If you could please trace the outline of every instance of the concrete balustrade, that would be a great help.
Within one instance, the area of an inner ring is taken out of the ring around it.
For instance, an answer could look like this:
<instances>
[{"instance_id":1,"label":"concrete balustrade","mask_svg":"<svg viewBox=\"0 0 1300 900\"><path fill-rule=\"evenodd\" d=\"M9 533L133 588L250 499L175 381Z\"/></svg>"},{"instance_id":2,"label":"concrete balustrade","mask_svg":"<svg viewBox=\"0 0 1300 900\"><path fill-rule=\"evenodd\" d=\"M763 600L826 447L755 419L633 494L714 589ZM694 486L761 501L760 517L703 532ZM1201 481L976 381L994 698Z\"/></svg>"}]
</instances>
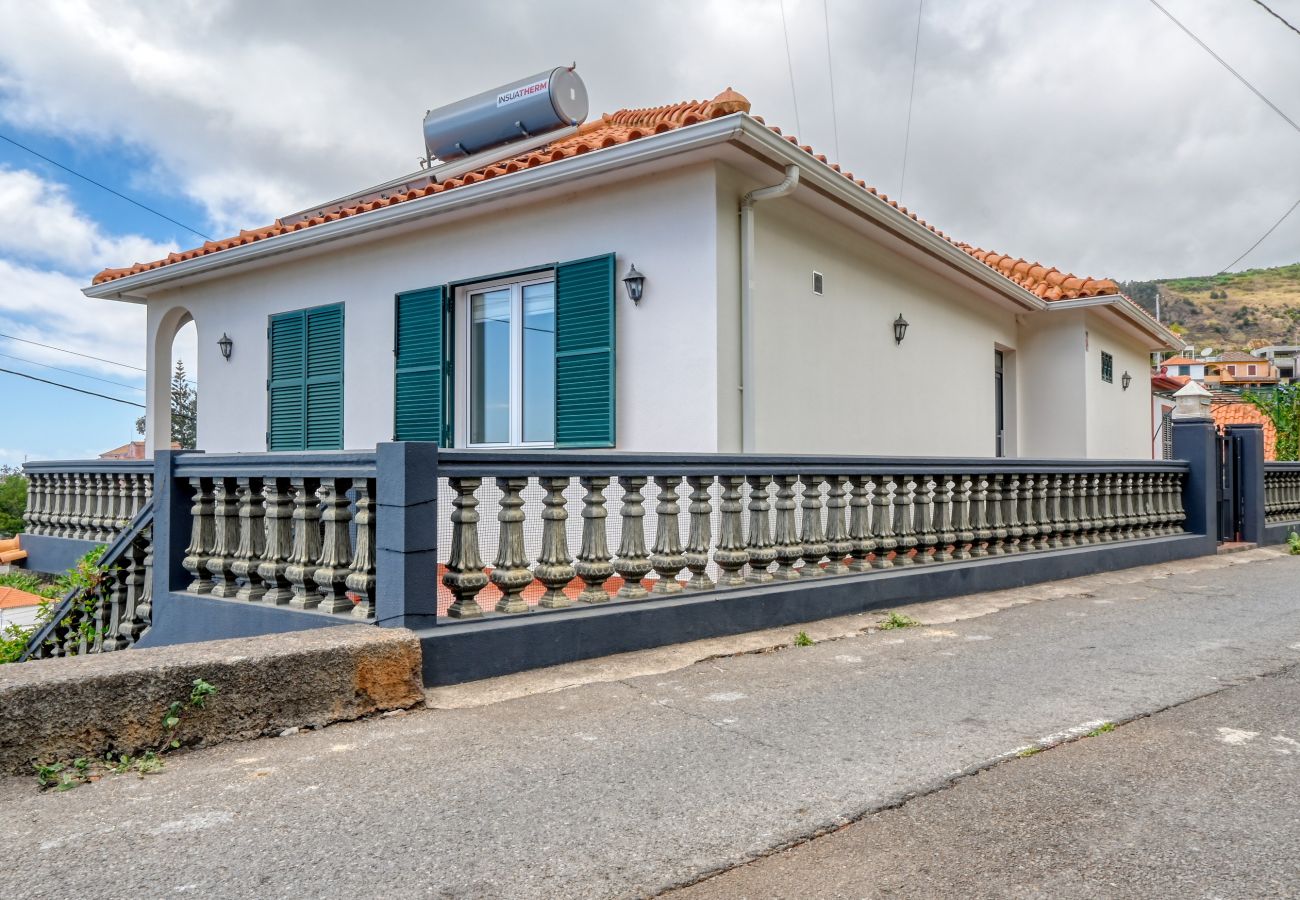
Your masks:
<instances>
[{"instance_id":1,"label":"concrete balustrade","mask_svg":"<svg viewBox=\"0 0 1300 900\"><path fill-rule=\"evenodd\" d=\"M1300 463L1292 462L1269 462L1264 464L1264 502L1265 522L1270 525L1300 521Z\"/></svg>"},{"instance_id":2,"label":"concrete balustrade","mask_svg":"<svg viewBox=\"0 0 1300 900\"><path fill-rule=\"evenodd\" d=\"M152 495L152 464L147 461L76 461L29 463L23 469L28 480L27 507L24 516L24 530L27 535L38 537L55 537L92 543L108 544L136 515Z\"/></svg>"}]
</instances>

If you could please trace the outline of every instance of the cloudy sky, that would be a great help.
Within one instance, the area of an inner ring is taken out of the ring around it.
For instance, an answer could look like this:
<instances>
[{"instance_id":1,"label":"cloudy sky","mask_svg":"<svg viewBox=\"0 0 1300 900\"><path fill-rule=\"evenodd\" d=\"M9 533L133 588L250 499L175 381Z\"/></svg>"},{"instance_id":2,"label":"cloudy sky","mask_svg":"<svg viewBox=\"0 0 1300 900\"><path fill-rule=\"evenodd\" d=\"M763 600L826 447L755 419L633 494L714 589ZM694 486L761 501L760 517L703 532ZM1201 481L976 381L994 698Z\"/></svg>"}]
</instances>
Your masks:
<instances>
[{"instance_id":1,"label":"cloudy sky","mask_svg":"<svg viewBox=\"0 0 1300 900\"><path fill-rule=\"evenodd\" d=\"M730 84L750 98L754 111L812 144L891 196L899 193L918 7L916 0L784 0L793 75L792 89L778 0L664 0L660 2L227 2L212 0L113 3L0 1L0 134L124 193L199 232L218 237L416 168L424 109L575 59L590 91L593 113L712 96ZM1300 196L1300 136L1145 0L924 0L903 201L956 238L1095 276L1146 278L1218 271L1244 251ZM0 337L0 366L142 402L143 310L81 297L79 290L99 268L153 258L201 242L193 235L0 140L0 333L112 360L110 365ZM0 461L92 455L130 439L138 409L1 374ZM1289 115L1300 121L1300 37L1250 0L1162 0L1165 5ZM1300 261L1299 211L1238 267ZM1300 26L1300 0L1269 0L1274 10Z\"/></svg>"}]
</instances>

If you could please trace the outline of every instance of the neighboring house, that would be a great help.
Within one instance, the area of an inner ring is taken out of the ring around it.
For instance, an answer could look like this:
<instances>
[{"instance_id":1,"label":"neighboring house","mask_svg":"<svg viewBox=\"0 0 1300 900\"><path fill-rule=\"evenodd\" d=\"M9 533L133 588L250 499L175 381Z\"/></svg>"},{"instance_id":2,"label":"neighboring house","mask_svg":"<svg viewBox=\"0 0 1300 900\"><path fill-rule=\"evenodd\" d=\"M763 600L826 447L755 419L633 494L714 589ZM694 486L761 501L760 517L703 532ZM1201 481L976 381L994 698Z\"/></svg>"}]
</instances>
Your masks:
<instances>
[{"instance_id":1,"label":"neighboring house","mask_svg":"<svg viewBox=\"0 0 1300 900\"><path fill-rule=\"evenodd\" d=\"M1276 367L1279 381L1284 384L1291 384L1300 372L1297 360L1300 355L1300 345L1271 345L1252 350L1251 354L1256 357L1265 359Z\"/></svg>"},{"instance_id":2,"label":"neighboring house","mask_svg":"<svg viewBox=\"0 0 1300 900\"><path fill-rule=\"evenodd\" d=\"M7 586L0 586L0 632L10 625L29 627L36 623L40 605L48 601L38 595Z\"/></svg>"},{"instance_id":3,"label":"neighboring house","mask_svg":"<svg viewBox=\"0 0 1300 900\"><path fill-rule=\"evenodd\" d=\"M149 458L150 454L146 450L146 441L133 441L129 443L100 454L98 458L106 460L139 460ZM171 449L180 449L180 444L176 442L171 442Z\"/></svg>"},{"instance_id":4,"label":"neighboring house","mask_svg":"<svg viewBox=\"0 0 1300 900\"><path fill-rule=\"evenodd\" d=\"M1278 384L1278 370L1271 362L1243 351L1229 351L1220 355L1209 368L1204 380L1211 386L1217 385L1226 388L1247 388Z\"/></svg>"},{"instance_id":5,"label":"neighboring house","mask_svg":"<svg viewBox=\"0 0 1300 900\"><path fill-rule=\"evenodd\" d=\"M1159 363L1159 369L1160 373L1171 376L1185 376L1197 381L1203 381L1206 376L1207 363L1205 359L1200 359L1184 356L1176 356L1164 360Z\"/></svg>"},{"instance_id":6,"label":"neighboring house","mask_svg":"<svg viewBox=\"0 0 1300 900\"><path fill-rule=\"evenodd\" d=\"M1264 457L1266 461L1274 461L1276 457L1276 429L1272 421L1256 407L1249 403L1241 401L1225 401L1216 398L1211 405L1211 413L1217 427L1221 430L1230 425L1257 424L1262 425L1264 444Z\"/></svg>"},{"instance_id":7,"label":"neighboring house","mask_svg":"<svg viewBox=\"0 0 1300 900\"><path fill-rule=\"evenodd\" d=\"M957 242L750 113L750 102L729 88L712 100L606 114L536 148L515 144L470 172L450 163L168 258L99 273L86 295L146 305L148 324L148 448L169 432L171 345L180 326L195 321L204 391L197 446L207 452L363 448L388 440L427 440L451 447L612 447L620 450L1147 458L1151 455L1149 353L1183 343L1105 280L1083 278ZM644 295L635 303L619 283L634 265L644 276Z\"/></svg>"}]
</instances>

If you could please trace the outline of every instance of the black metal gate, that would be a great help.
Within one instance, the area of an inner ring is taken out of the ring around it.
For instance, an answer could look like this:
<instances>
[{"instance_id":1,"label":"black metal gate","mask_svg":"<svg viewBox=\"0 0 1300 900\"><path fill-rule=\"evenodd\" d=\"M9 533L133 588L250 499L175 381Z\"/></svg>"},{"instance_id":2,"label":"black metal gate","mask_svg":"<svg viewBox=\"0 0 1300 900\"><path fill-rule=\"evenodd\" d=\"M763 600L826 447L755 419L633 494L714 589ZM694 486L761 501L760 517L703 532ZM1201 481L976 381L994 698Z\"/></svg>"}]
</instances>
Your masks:
<instances>
[{"instance_id":1,"label":"black metal gate","mask_svg":"<svg viewBox=\"0 0 1300 900\"><path fill-rule=\"evenodd\" d=\"M1217 537L1220 542L1240 540L1242 525L1242 515L1238 483L1238 474L1241 470L1242 442L1234 437L1230 430L1225 434L1218 435L1217 442L1219 459L1216 495L1217 503Z\"/></svg>"}]
</instances>

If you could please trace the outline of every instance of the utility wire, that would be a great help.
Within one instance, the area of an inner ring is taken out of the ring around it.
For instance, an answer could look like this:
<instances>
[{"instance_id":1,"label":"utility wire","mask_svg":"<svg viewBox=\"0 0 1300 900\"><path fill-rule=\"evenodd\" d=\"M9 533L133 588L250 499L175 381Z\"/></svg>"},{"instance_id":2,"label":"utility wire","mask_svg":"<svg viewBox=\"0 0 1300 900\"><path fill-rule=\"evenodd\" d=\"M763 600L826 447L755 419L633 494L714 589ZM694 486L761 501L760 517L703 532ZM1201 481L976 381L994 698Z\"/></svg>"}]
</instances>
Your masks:
<instances>
[{"instance_id":1,"label":"utility wire","mask_svg":"<svg viewBox=\"0 0 1300 900\"><path fill-rule=\"evenodd\" d=\"M1238 80L1299 133L1300 125L1291 118L1203 41L1156 0L1148 1L1159 10L1234 76Z\"/></svg>"},{"instance_id":2,"label":"utility wire","mask_svg":"<svg viewBox=\"0 0 1300 900\"><path fill-rule=\"evenodd\" d=\"M788 27L784 10L784 0L777 0L781 15L788 70L793 102L796 131L801 136L802 131L798 109L797 96L795 85L789 39Z\"/></svg>"},{"instance_id":3,"label":"utility wire","mask_svg":"<svg viewBox=\"0 0 1300 900\"><path fill-rule=\"evenodd\" d=\"M146 369L74 351L13 336L8 334L0 333L0 337L69 354L141 372L147 372Z\"/></svg>"},{"instance_id":4,"label":"utility wire","mask_svg":"<svg viewBox=\"0 0 1300 900\"><path fill-rule=\"evenodd\" d=\"M919 51L919 43L923 5L923 0L918 0L917 22L914 46L914 54L909 95L907 121L905 131L905 140L898 198L898 204L902 204L903 195L909 146L916 74Z\"/></svg>"},{"instance_id":5,"label":"utility wire","mask_svg":"<svg viewBox=\"0 0 1300 900\"><path fill-rule=\"evenodd\" d=\"M842 165L844 161L840 153L837 110L835 99L833 65L829 24L828 0L822 0L823 12L830 91L830 99L832 106L832 113L835 155L835 162Z\"/></svg>"},{"instance_id":6,"label":"utility wire","mask_svg":"<svg viewBox=\"0 0 1300 900\"><path fill-rule=\"evenodd\" d=\"M213 240L209 236L178 221L104 184L78 172L1 133L0 139L29 153L62 170L95 186L135 206L172 223L206 240Z\"/></svg>"},{"instance_id":7,"label":"utility wire","mask_svg":"<svg viewBox=\"0 0 1300 900\"><path fill-rule=\"evenodd\" d=\"M144 392L144 388L93 376L20 357L0 353L0 357L53 370L67 374L137 391Z\"/></svg>"},{"instance_id":8,"label":"utility wire","mask_svg":"<svg viewBox=\"0 0 1300 900\"><path fill-rule=\"evenodd\" d=\"M32 375L0 367L0 372L24 378L84 394L144 409L144 404L107 395L36 377Z\"/></svg>"},{"instance_id":9,"label":"utility wire","mask_svg":"<svg viewBox=\"0 0 1300 900\"><path fill-rule=\"evenodd\" d=\"M1256 248L1298 208L1300 208L1300 199L1298 199L1281 218L1276 221L1255 243L1231 263L1224 267L1218 274L1223 274L1236 265Z\"/></svg>"},{"instance_id":10,"label":"utility wire","mask_svg":"<svg viewBox=\"0 0 1300 900\"><path fill-rule=\"evenodd\" d=\"M1288 28L1300 36L1300 29L1298 29L1287 20L1260 0L1253 0L1255 3L1281 22Z\"/></svg>"}]
</instances>

